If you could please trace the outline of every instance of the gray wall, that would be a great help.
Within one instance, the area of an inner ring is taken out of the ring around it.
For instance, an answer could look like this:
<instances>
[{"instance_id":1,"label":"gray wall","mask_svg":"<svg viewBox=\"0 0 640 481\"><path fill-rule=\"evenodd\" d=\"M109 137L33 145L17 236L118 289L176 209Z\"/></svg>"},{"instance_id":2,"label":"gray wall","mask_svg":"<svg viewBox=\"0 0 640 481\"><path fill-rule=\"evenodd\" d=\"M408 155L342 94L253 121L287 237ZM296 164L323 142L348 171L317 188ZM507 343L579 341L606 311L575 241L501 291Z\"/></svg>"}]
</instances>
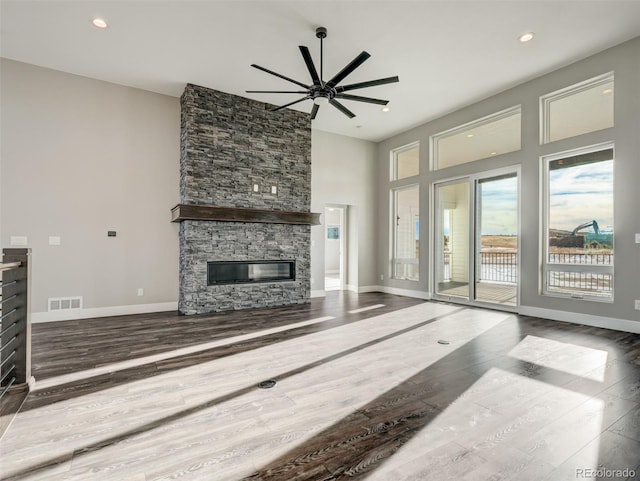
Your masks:
<instances>
[{"instance_id":1,"label":"gray wall","mask_svg":"<svg viewBox=\"0 0 640 481\"><path fill-rule=\"evenodd\" d=\"M2 227L1 247L9 247L10 236L26 236L33 251L33 312L46 311L48 297L83 296L85 308L176 302L178 293L178 225L170 223L170 209L178 202L180 117L179 99L2 59L1 68L2 121L0 223ZM61 246L48 246L48 236L61 236ZM117 237L107 237L107 230L117 230ZM142 297L136 296L139 287L145 289Z\"/></svg>"},{"instance_id":2,"label":"gray wall","mask_svg":"<svg viewBox=\"0 0 640 481\"><path fill-rule=\"evenodd\" d=\"M375 210L376 196L376 148L375 143L320 131L312 130L312 193L311 212L323 212L326 204L342 204L348 206L347 221L348 246L347 251L347 277L346 282L349 288L354 290L375 284L376 226L378 214ZM312 227L311 267L312 277L311 291L324 291L324 270L325 242L324 227ZM324 226L325 220L323 214L321 221Z\"/></svg>"},{"instance_id":3,"label":"gray wall","mask_svg":"<svg viewBox=\"0 0 640 481\"><path fill-rule=\"evenodd\" d=\"M421 233L421 253L428 253L431 247L429 227L433 210L429 198L432 182L519 164L522 170L521 254L522 258L521 305L530 307L630 320L640 320L640 312L634 309L634 299L640 299L640 245L634 243L634 233L640 232L640 190L637 185L640 175L640 37L628 42L543 76L386 140L378 145L378 229L377 274L384 274L386 279L389 272L389 159L390 150L416 141L420 141ZM540 295L538 286L540 241L540 156L599 143L614 140L616 153L615 168L615 304L555 298ZM615 70L615 127L543 145L539 144L539 96L602 74ZM518 104L522 104L522 150L434 172L429 172L429 136ZM428 283L430 265L424 255L418 282L387 280L384 286L429 292L433 289ZM405 183L416 182L412 178Z\"/></svg>"}]
</instances>

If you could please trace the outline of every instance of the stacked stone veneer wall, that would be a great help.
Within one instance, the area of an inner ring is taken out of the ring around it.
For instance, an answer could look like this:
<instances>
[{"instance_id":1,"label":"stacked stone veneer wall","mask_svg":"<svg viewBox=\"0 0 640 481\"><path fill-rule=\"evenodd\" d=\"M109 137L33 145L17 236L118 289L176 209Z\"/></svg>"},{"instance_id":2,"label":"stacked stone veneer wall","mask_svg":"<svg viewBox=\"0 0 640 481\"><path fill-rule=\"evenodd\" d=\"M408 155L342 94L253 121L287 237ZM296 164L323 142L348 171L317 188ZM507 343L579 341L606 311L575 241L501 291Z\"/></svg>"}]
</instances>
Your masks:
<instances>
[{"instance_id":1,"label":"stacked stone veneer wall","mask_svg":"<svg viewBox=\"0 0 640 481\"><path fill-rule=\"evenodd\" d=\"M267 104L189 84L181 97L180 203L277 210L309 212L311 193L311 135L309 115L287 109L271 113ZM308 302L310 297L310 225L300 225L202 221L181 221L179 233L180 251L180 274L179 311L186 314L293 304ZM214 286L207 286L207 261L274 260L296 260L296 281ZM271 194L271 186L277 186L277 194ZM254 183L259 186L260 192L253 192Z\"/></svg>"}]
</instances>

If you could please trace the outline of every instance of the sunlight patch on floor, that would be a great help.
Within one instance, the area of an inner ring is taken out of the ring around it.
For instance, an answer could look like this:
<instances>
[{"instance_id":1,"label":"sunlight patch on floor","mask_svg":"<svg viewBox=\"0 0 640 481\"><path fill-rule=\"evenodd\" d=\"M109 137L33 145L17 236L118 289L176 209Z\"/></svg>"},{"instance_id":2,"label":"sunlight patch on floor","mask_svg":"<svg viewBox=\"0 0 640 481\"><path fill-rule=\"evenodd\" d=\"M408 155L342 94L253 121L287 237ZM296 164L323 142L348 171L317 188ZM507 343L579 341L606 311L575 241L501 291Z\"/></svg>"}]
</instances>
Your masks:
<instances>
[{"instance_id":1,"label":"sunlight patch on floor","mask_svg":"<svg viewBox=\"0 0 640 481\"><path fill-rule=\"evenodd\" d=\"M600 368L607 364L608 355L606 351L540 337L529 335L509 352L509 356L528 362L600 382L604 382L604 370Z\"/></svg>"},{"instance_id":2,"label":"sunlight patch on floor","mask_svg":"<svg viewBox=\"0 0 640 481\"><path fill-rule=\"evenodd\" d=\"M589 396L496 368L491 368L399 450L365 479L373 480L457 479L467 481L497 477L501 479L546 479L546 475L565 462L589 443L597 444L597 439L601 431L605 402ZM587 450L593 457L580 460L588 466L598 463L598 447ZM578 436L575 431L576 420L580 420ZM575 443L576 437L582 440L580 444ZM507 394L515 392L517 397Z\"/></svg>"}]
</instances>

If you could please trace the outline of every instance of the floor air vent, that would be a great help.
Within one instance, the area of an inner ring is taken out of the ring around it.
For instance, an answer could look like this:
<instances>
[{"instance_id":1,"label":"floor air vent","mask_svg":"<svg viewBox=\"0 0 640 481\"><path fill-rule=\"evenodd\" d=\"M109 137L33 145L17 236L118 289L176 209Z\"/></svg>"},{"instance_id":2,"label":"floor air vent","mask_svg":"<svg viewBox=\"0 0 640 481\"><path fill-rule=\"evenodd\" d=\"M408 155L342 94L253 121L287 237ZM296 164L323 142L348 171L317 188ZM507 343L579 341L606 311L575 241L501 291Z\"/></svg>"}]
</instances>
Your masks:
<instances>
[{"instance_id":1,"label":"floor air vent","mask_svg":"<svg viewBox=\"0 0 640 481\"><path fill-rule=\"evenodd\" d=\"M48 312L55 311L77 309L82 309L82 299L81 295L76 297L52 298L48 298Z\"/></svg>"}]
</instances>

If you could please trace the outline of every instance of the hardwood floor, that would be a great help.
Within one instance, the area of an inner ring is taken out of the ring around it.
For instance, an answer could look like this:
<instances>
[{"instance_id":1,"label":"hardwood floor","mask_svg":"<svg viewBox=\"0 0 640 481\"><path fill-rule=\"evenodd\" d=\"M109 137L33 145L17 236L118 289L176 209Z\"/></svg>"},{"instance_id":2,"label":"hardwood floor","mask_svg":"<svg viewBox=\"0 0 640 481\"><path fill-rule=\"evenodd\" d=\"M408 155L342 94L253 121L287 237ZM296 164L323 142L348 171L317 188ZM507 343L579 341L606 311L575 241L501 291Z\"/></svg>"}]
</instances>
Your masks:
<instances>
[{"instance_id":1,"label":"hardwood floor","mask_svg":"<svg viewBox=\"0 0 640 481\"><path fill-rule=\"evenodd\" d=\"M357 295L331 291L326 299L315 299L309 305L188 317L168 313L33 325L33 358L36 386L0 442L2 479L151 481L173 479L208 480L511 480L640 479L640 335L587 327L491 311L375 293ZM270 389L258 389L259 381L275 378L277 385ZM599 477L586 470L610 470Z\"/></svg>"}]
</instances>

